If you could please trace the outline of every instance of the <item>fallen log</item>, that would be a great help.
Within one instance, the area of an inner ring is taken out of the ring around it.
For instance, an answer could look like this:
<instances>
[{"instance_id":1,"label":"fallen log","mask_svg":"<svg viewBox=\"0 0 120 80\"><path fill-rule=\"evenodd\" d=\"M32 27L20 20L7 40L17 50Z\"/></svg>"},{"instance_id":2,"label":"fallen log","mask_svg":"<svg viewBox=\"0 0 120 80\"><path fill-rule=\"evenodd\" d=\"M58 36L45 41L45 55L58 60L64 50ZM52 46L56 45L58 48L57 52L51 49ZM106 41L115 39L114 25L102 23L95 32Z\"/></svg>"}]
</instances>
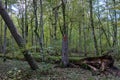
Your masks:
<instances>
[{"instance_id":1,"label":"fallen log","mask_svg":"<svg viewBox=\"0 0 120 80\"><path fill-rule=\"evenodd\" d=\"M120 78L120 69L117 68L114 64L114 60L112 56L109 54L114 51L112 50L111 50L107 52L102 56L96 57L88 57L78 60L70 60L70 62L68 66L68 67L73 68L77 68L82 67L80 68L89 69L93 71L91 72L100 73L98 74L106 73L104 74L109 73L115 76L119 76ZM60 66L54 66L57 67L62 67Z\"/></svg>"},{"instance_id":2,"label":"fallen log","mask_svg":"<svg viewBox=\"0 0 120 80\"><path fill-rule=\"evenodd\" d=\"M94 69L95 67L96 69L97 70L104 71L108 68L113 66L114 64L114 58L113 60L112 56L106 55L103 56L97 57L91 57L85 58L80 61L82 64L85 64L89 66L93 66L91 67L89 67L94 70L96 70ZM94 67L93 69L92 67L93 67Z\"/></svg>"},{"instance_id":3,"label":"fallen log","mask_svg":"<svg viewBox=\"0 0 120 80\"><path fill-rule=\"evenodd\" d=\"M104 56L96 57L89 57L81 59L78 61L76 61L69 64L71 65L72 64L73 65L74 64L73 68L75 65L76 65L83 68L88 69L89 69L95 72L106 73L106 72L112 74L116 76L120 76L120 70L116 67L114 65L114 60L112 56L110 55L102 55Z\"/></svg>"},{"instance_id":4,"label":"fallen log","mask_svg":"<svg viewBox=\"0 0 120 80\"><path fill-rule=\"evenodd\" d=\"M82 65L86 65L92 69L94 70L95 69L94 68L98 69L102 70L103 71L108 68L113 66L114 64L114 58L113 60L112 56L108 55L103 55L105 56L95 57L89 57L78 60L80 61L72 62L73 63L80 66ZM92 67L93 67L94 67L93 69Z\"/></svg>"}]
</instances>

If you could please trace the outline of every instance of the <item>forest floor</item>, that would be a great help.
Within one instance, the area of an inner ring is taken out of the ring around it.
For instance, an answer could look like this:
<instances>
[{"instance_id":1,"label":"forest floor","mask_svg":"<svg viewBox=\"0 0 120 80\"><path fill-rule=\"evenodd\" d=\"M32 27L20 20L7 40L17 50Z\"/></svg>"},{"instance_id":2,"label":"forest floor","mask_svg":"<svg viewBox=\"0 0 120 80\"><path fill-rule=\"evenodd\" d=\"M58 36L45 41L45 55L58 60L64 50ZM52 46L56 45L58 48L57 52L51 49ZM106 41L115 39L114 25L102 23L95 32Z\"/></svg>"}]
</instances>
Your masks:
<instances>
[{"instance_id":1,"label":"forest floor","mask_svg":"<svg viewBox=\"0 0 120 80\"><path fill-rule=\"evenodd\" d=\"M55 64L52 64L40 62L38 63L40 68L36 71L31 70L29 67L29 66L26 61L14 60L8 60L5 62L2 61L2 58L0 58L0 80L120 80L120 77L113 76L112 74L106 74L108 75L103 74L99 75L93 75L91 71L80 68L64 68L56 67L55 69ZM116 62L115 65L119 68L120 68L119 63L120 62Z\"/></svg>"}]
</instances>

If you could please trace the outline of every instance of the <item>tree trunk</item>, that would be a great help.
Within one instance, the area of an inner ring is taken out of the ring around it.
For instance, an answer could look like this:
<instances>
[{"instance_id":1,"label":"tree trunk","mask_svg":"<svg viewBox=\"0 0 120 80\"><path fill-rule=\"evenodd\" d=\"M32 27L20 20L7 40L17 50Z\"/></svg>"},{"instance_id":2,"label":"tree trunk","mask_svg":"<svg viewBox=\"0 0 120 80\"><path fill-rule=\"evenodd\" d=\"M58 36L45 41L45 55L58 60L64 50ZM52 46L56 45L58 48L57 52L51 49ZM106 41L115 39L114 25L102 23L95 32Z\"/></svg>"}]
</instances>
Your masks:
<instances>
[{"instance_id":1,"label":"tree trunk","mask_svg":"<svg viewBox=\"0 0 120 80\"><path fill-rule=\"evenodd\" d=\"M57 27L58 15L58 11L60 6L58 4L57 6L53 8L54 20L54 38L56 41L57 37Z\"/></svg>"},{"instance_id":2,"label":"tree trunk","mask_svg":"<svg viewBox=\"0 0 120 80\"><path fill-rule=\"evenodd\" d=\"M27 0L25 0L25 39L24 37L26 44L28 40L27 41L28 35L28 22L27 9Z\"/></svg>"},{"instance_id":3,"label":"tree trunk","mask_svg":"<svg viewBox=\"0 0 120 80\"><path fill-rule=\"evenodd\" d=\"M44 60L44 31L43 18L43 0L40 0L40 10L41 8L40 15L41 13L40 18L40 25L41 29L40 40L40 44L42 56L42 60Z\"/></svg>"},{"instance_id":4,"label":"tree trunk","mask_svg":"<svg viewBox=\"0 0 120 80\"><path fill-rule=\"evenodd\" d=\"M0 27L0 53L2 53L3 49L2 43L3 41L3 29L4 28ZM0 20L0 26L3 26L3 21L1 17Z\"/></svg>"},{"instance_id":5,"label":"tree trunk","mask_svg":"<svg viewBox=\"0 0 120 80\"><path fill-rule=\"evenodd\" d=\"M62 41L62 62L66 68L66 65L67 67L69 63L68 56L68 39L67 35L64 35Z\"/></svg>"},{"instance_id":6,"label":"tree trunk","mask_svg":"<svg viewBox=\"0 0 120 80\"><path fill-rule=\"evenodd\" d=\"M24 30L25 26L24 23L25 25L24 18L24 13L22 13L21 26L22 34L23 40L25 37L24 32L25 34L25 28Z\"/></svg>"},{"instance_id":7,"label":"tree trunk","mask_svg":"<svg viewBox=\"0 0 120 80\"><path fill-rule=\"evenodd\" d=\"M117 37L117 14L115 9L114 12L114 16L113 14L114 18L113 29L113 34L114 32L113 37L113 49L114 47L115 51L119 51L118 50ZM114 9L116 5L116 1L114 0L113 1Z\"/></svg>"},{"instance_id":8,"label":"tree trunk","mask_svg":"<svg viewBox=\"0 0 120 80\"><path fill-rule=\"evenodd\" d=\"M78 28L79 26L78 32L79 30L79 44L78 42L79 48L79 52L82 51L82 44L81 33L82 31L81 26L81 22L79 20L78 25L79 25Z\"/></svg>"},{"instance_id":9,"label":"tree trunk","mask_svg":"<svg viewBox=\"0 0 120 80\"><path fill-rule=\"evenodd\" d=\"M31 43L33 47L34 42L33 31L33 21L34 23L33 19L33 17L30 21L31 23L30 22L31 28Z\"/></svg>"},{"instance_id":10,"label":"tree trunk","mask_svg":"<svg viewBox=\"0 0 120 80\"><path fill-rule=\"evenodd\" d=\"M65 8L66 4L65 6L66 2L66 0L62 0L62 7L63 19L63 23L62 36L62 63L63 63L65 67L67 67L69 63L68 54L68 27L66 25L65 10L66 6Z\"/></svg>"},{"instance_id":11,"label":"tree trunk","mask_svg":"<svg viewBox=\"0 0 120 80\"><path fill-rule=\"evenodd\" d=\"M34 19L35 23L35 27L34 31L36 36L35 37L36 42L37 40L38 39L40 38L38 32L38 21L37 10L38 10L37 7L37 1L35 0L33 0L33 4L34 12L33 12L35 20ZM36 43L37 45L37 42ZM37 39L36 39L36 38L37 38Z\"/></svg>"},{"instance_id":12,"label":"tree trunk","mask_svg":"<svg viewBox=\"0 0 120 80\"><path fill-rule=\"evenodd\" d=\"M7 42L6 38L7 34L7 25L5 23L4 28L4 39L3 52L4 56L2 57L4 57L3 61L6 61L6 56L5 58L6 54L6 46ZM7 11L7 0L5 0L5 8Z\"/></svg>"},{"instance_id":13,"label":"tree trunk","mask_svg":"<svg viewBox=\"0 0 120 80\"><path fill-rule=\"evenodd\" d=\"M85 20L86 22L85 18L84 14L85 16L85 11L84 7L83 7L82 12L82 16L83 14L82 19L83 19L82 22L83 30L83 34L84 38L83 36L84 40L84 54L85 52L84 56L87 56L86 52L87 50L86 42L87 38L86 31L85 26L86 28L86 24ZM84 4L83 0L82 1L82 6L85 6L84 5Z\"/></svg>"},{"instance_id":14,"label":"tree trunk","mask_svg":"<svg viewBox=\"0 0 120 80\"><path fill-rule=\"evenodd\" d=\"M90 1L90 18L92 30L92 33L94 41L95 52L98 56L98 51L97 40L95 35L95 31L93 21L93 9L92 4L92 0L88 0Z\"/></svg>"},{"instance_id":15,"label":"tree trunk","mask_svg":"<svg viewBox=\"0 0 120 80\"><path fill-rule=\"evenodd\" d=\"M17 31L17 30L13 22L7 12L2 5L2 1L0 0L0 13L2 17L9 29L12 35L16 41L18 45L23 53L25 58L28 62L31 68L34 70L38 69L38 66L36 62L28 52L25 48L25 42L18 32Z\"/></svg>"}]
</instances>

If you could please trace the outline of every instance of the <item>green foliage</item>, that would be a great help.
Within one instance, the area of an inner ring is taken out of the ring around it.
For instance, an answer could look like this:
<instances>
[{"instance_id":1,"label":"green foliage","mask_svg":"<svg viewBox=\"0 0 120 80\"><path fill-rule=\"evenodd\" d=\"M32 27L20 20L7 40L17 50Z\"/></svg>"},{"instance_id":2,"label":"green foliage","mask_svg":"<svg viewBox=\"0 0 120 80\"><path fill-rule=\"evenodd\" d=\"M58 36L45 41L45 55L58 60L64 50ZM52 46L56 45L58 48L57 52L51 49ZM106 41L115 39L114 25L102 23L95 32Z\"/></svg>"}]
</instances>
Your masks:
<instances>
[{"instance_id":1,"label":"green foliage","mask_svg":"<svg viewBox=\"0 0 120 80\"><path fill-rule=\"evenodd\" d=\"M50 47L44 48L44 52L49 55L57 56L61 55L59 54L61 53L59 48L56 47L58 46L54 47Z\"/></svg>"},{"instance_id":2,"label":"green foliage","mask_svg":"<svg viewBox=\"0 0 120 80\"><path fill-rule=\"evenodd\" d=\"M47 64L44 62L42 62L42 65L39 70L40 70L41 74L44 74L42 75L47 74L51 74L52 68L51 64Z\"/></svg>"},{"instance_id":3,"label":"green foliage","mask_svg":"<svg viewBox=\"0 0 120 80\"><path fill-rule=\"evenodd\" d=\"M29 74L24 72L21 70L17 68L15 68L7 72L8 79L11 80L21 80L29 78L31 76Z\"/></svg>"},{"instance_id":4,"label":"green foliage","mask_svg":"<svg viewBox=\"0 0 120 80\"><path fill-rule=\"evenodd\" d=\"M27 44L26 44L26 49L30 50L31 49L36 47L31 45L31 43L30 42L27 42ZM32 47L31 46L32 46Z\"/></svg>"}]
</instances>

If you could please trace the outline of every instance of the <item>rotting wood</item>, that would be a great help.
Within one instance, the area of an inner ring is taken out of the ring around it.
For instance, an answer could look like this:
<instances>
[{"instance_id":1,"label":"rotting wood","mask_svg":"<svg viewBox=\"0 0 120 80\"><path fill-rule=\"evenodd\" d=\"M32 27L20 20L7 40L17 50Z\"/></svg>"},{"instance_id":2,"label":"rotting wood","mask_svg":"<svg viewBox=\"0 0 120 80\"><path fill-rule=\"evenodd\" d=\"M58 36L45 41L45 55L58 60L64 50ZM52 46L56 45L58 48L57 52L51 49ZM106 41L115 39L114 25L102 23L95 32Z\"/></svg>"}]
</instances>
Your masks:
<instances>
[{"instance_id":1,"label":"rotting wood","mask_svg":"<svg viewBox=\"0 0 120 80\"><path fill-rule=\"evenodd\" d=\"M104 56L96 57L89 57L81 59L78 61L77 61L70 63L71 67L74 63L74 66L73 67L76 65L83 68L88 69L90 69L95 72L105 73L109 73L115 75L116 76L120 76L120 70L116 67L114 65L114 60L112 56L110 55L102 55Z\"/></svg>"}]
</instances>

